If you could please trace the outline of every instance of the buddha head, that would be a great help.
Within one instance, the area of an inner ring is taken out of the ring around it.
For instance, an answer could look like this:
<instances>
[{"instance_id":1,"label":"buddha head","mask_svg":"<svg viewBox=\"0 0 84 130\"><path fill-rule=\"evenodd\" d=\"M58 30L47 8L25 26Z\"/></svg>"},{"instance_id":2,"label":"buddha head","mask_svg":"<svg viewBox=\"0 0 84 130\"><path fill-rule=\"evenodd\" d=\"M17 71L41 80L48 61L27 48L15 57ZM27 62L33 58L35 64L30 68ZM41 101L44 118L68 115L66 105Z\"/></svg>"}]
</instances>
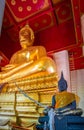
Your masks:
<instances>
[{"instance_id":1,"label":"buddha head","mask_svg":"<svg viewBox=\"0 0 84 130\"><path fill-rule=\"evenodd\" d=\"M34 32L33 31L28 24L26 25L22 28L20 29L19 34L20 44L22 48L25 48L33 45L34 39Z\"/></svg>"},{"instance_id":2,"label":"buddha head","mask_svg":"<svg viewBox=\"0 0 84 130\"><path fill-rule=\"evenodd\" d=\"M58 87L60 92L63 91L67 90L67 81L64 79L63 72L61 72L61 77L59 81L58 82Z\"/></svg>"}]
</instances>

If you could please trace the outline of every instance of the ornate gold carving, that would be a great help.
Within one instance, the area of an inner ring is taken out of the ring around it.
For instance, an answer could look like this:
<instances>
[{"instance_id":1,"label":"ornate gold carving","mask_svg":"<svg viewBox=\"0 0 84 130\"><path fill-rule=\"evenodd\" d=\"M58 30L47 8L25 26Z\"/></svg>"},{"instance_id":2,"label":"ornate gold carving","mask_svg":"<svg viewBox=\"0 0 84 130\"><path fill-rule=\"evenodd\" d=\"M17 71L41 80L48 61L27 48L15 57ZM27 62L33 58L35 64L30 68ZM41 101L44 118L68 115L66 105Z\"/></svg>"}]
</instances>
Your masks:
<instances>
[{"instance_id":1,"label":"ornate gold carving","mask_svg":"<svg viewBox=\"0 0 84 130\"><path fill-rule=\"evenodd\" d=\"M15 6L16 5L16 1L15 0L11 0L11 5Z\"/></svg>"},{"instance_id":2,"label":"ornate gold carving","mask_svg":"<svg viewBox=\"0 0 84 130\"><path fill-rule=\"evenodd\" d=\"M31 6L27 6L27 11L31 11L32 7Z\"/></svg>"},{"instance_id":3,"label":"ornate gold carving","mask_svg":"<svg viewBox=\"0 0 84 130\"><path fill-rule=\"evenodd\" d=\"M41 22L45 24L46 22L47 24L47 20L45 19Z\"/></svg>"},{"instance_id":4,"label":"ornate gold carving","mask_svg":"<svg viewBox=\"0 0 84 130\"><path fill-rule=\"evenodd\" d=\"M28 0L21 0L22 2L26 2Z\"/></svg>"},{"instance_id":5,"label":"ornate gold carving","mask_svg":"<svg viewBox=\"0 0 84 130\"><path fill-rule=\"evenodd\" d=\"M38 2L38 0L32 0L33 4L37 4Z\"/></svg>"},{"instance_id":6,"label":"ornate gold carving","mask_svg":"<svg viewBox=\"0 0 84 130\"><path fill-rule=\"evenodd\" d=\"M23 7L19 6L18 9L19 12L22 12L23 11Z\"/></svg>"},{"instance_id":7,"label":"ornate gold carving","mask_svg":"<svg viewBox=\"0 0 84 130\"><path fill-rule=\"evenodd\" d=\"M39 23L35 23L34 26L37 27L39 26Z\"/></svg>"}]
</instances>

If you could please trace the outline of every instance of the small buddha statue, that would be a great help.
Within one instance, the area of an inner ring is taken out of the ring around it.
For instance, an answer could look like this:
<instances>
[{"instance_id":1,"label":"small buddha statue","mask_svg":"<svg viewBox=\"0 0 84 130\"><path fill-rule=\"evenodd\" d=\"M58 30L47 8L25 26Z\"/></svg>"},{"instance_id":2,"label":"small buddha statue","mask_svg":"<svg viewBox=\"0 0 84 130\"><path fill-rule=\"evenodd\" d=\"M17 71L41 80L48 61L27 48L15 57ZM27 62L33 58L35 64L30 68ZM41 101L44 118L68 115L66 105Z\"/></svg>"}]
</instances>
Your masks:
<instances>
[{"instance_id":1,"label":"small buddha statue","mask_svg":"<svg viewBox=\"0 0 84 130\"><path fill-rule=\"evenodd\" d=\"M46 49L42 46L33 46L34 40L35 38L33 30L31 29L29 25L25 25L19 32L19 36L21 48L22 49L18 51L14 54L13 55L10 60L9 64L8 64L5 66L1 68L0 77L0 84L5 83L9 83L10 81L14 81L18 79L20 79L24 77L29 77L31 76L33 78L35 74L39 73L40 75L40 72L44 72L48 74L55 73L56 73L56 65L54 61L49 57L48 57L46 53Z\"/></svg>"},{"instance_id":2,"label":"small buddha statue","mask_svg":"<svg viewBox=\"0 0 84 130\"><path fill-rule=\"evenodd\" d=\"M67 81L64 79L63 72L61 72L61 77L59 81L58 82L58 86L59 92L55 94L52 98L52 106L55 110L56 108L56 113L60 115L61 114L70 115L68 114L75 115L81 115L83 112L81 108L77 108L77 104L79 101L79 97L73 93L71 92L67 92L67 86L68 88Z\"/></svg>"},{"instance_id":3,"label":"small buddha statue","mask_svg":"<svg viewBox=\"0 0 84 130\"><path fill-rule=\"evenodd\" d=\"M71 93L72 92L67 92L67 86L68 88L67 81L64 79L63 72L61 72L61 77L59 81L58 82L58 88L59 92L57 93L55 93L57 94L53 96L52 101L52 106L57 109L61 110L62 109L63 110L65 108L76 109L76 103L75 94Z\"/></svg>"},{"instance_id":4,"label":"small buddha statue","mask_svg":"<svg viewBox=\"0 0 84 130\"><path fill-rule=\"evenodd\" d=\"M40 117L39 116L38 122L39 120L39 124L36 125L37 130L45 128L44 127L43 125L46 121L47 123L47 128L50 130L55 130L57 125L58 126L60 125L56 124L55 126L56 120L55 122L55 117L57 117L57 118L60 122L60 118L61 119L67 115L70 116L74 115L75 116L81 116L83 114L83 110L81 108L77 108L76 98L78 98L74 93L68 92L67 91L67 86L68 88L67 81L64 79L63 72L61 72L61 77L58 82L58 86L59 92L57 92L54 96L53 94L52 101L52 105L48 107L45 110L44 108L43 114L44 112L44 116Z\"/></svg>"},{"instance_id":5,"label":"small buddha statue","mask_svg":"<svg viewBox=\"0 0 84 130\"><path fill-rule=\"evenodd\" d=\"M68 88L67 81L64 79L63 72L61 72L61 76L58 82L58 92L56 92L56 94L52 96L52 103L50 104L53 104L46 109L44 109L44 114L46 114L47 115L49 110L52 108L55 110L57 111L55 112L59 112L63 110L68 109L66 110L76 109L76 101L75 94L71 93L72 92L67 92L67 86Z\"/></svg>"}]
</instances>

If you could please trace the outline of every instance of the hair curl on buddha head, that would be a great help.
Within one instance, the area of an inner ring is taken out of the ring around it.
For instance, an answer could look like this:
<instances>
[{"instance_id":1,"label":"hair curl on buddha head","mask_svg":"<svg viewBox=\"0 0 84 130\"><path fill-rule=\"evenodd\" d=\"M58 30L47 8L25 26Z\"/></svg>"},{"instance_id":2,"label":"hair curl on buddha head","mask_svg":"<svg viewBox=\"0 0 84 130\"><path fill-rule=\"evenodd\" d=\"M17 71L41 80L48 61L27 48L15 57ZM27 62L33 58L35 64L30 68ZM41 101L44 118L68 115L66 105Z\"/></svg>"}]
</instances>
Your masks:
<instances>
[{"instance_id":1,"label":"hair curl on buddha head","mask_svg":"<svg viewBox=\"0 0 84 130\"><path fill-rule=\"evenodd\" d=\"M29 39L30 42L33 42L35 37L34 38L34 33L30 26L27 24L22 28L20 29L19 33L19 37L23 36L25 39Z\"/></svg>"}]
</instances>

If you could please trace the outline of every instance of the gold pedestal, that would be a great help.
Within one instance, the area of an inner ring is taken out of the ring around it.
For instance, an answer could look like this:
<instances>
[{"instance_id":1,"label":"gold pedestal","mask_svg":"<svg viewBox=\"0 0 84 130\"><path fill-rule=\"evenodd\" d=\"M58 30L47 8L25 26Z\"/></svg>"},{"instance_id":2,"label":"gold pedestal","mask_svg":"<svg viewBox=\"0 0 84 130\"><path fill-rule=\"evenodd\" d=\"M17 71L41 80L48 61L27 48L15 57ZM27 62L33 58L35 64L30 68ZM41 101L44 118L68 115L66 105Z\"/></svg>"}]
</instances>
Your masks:
<instances>
[{"instance_id":1,"label":"gold pedestal","mask_svg":"<svg viewBox=\"0 0 84 130\"><path fill-rule=\"evenodd\" d=\"M23 90L28 92L41 91L44 89L46 92L46 89L50 89L54 87L57 87L57 82L58 80L57 73L55 73L49 74L45 72L41 72L36 74L32 77L33 76L27 77L13 81L10 82L6 84L5 85L2 90L2 92L5 92L3 93L8 92L18 92L18 90L17 86L21 88Z\"/></svg>"},{"instance_id":2,"label":"gold pedestal","mask_svg":"<svg viewBox=\"0 0 84 130\"><path fill-rule=\"evenodd\" d=\"M6 86L2 89L2 93L0 95L0 118L6 119L5 118L11 119L10 120L10 121L15 123L16 124L20 126L27 127L28 127L27 125L32 123L34 124L38 123L38 119L43 113L44 108L43 107L38 105L34 102L26 97L20 92L14 82L9 83L11 84L6 84ZM24 80L20 80L16 81L16 83L22 90L27 95L31 98L37 101L46 106L51 106L52 95L56 92L57 82L57 76L56 74L52 74L50 75L46 75L42 77L36 78L34 83L34 79L30 78L30 79L25 78ZM31 130L33 128L29 129Z\"/></svg>"},{"instance_id":3,"label":"gold pedestal","mask_svg":"<svg viewBox=\"0 0 84 130\"><path fill-rule=\"evenodd\" d=\"M1 93L0 96L0 118L2 119L6 119L6 118L10 119L10 121L15 123L16 124L20 126L28 127L28 124L34 123L34 124L38 123L38 120L39 116L43 115L43 112L44 108L36 104L22 95L23 94L17 93ZM51 104L52 95L55 93L51 91L47 91L46 93L44 92L26 92L26 94L27 94L32 98L37 101L45 105L46 106L50 106Z\"/></svg>"}]
</instances>

